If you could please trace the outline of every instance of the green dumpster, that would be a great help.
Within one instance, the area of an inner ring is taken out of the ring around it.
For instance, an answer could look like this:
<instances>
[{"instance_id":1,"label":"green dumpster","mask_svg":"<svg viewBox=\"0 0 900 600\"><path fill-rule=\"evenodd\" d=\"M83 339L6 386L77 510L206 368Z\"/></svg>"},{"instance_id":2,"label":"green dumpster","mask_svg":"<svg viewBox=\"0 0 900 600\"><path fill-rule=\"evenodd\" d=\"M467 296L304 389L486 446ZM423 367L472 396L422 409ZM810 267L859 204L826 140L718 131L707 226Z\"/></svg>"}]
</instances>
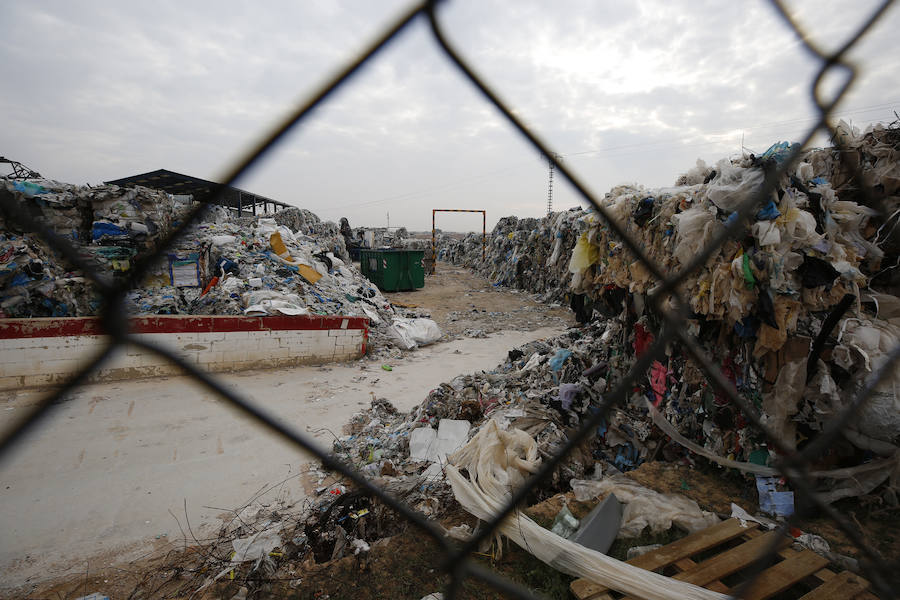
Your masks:
<instances>
[{"instance_id":1,"label":"green dumpster","mask_svg":"<svg viewBox=\"0 0 900 600\"><path fill-rule=\"evenodd\" d=\"M361 272L382 291L389 292L418 289L424 287L424 250L398 250L394 249L374 250L362 249L360 253L360 264Z\"/></svg>"}]
</instances>

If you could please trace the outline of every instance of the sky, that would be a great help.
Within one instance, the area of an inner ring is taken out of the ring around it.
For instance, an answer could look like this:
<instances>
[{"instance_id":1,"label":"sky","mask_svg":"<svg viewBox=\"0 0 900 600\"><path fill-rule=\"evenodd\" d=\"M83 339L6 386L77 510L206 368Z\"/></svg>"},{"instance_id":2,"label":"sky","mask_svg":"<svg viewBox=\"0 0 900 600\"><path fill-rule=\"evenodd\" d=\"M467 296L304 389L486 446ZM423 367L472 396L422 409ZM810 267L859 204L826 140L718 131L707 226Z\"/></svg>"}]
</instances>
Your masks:
<instances>
[{"instance_id":1,"label":"sky","mask_svg":"<svg viewBox=\"0 0 900 600\"><path fill-rule=\"evenodd\" d=\"M0 153L56 180L94 184L162 168L219 181L242 154L412 4L400 0L127 2L48 0L40 2L5 1L0 30L0 60L4 73L0 102ZM776 141L801 139L816 119L810 88L819 66L768 1L536 1L450 0L440 5L439 17L451 42L528 125L600 196L617 184L636 183L652 188L670 186L700 158L709 163L744 152L761 152ZM541 217L548 209L548 165L537 150L528 144L441 53L426 19L419 18L360 73L299 125L237 185L243 189L311 210L327 221L346 216L352 225L430 230L433 208L486 210L488 229L502 216ZM900 110L900 51L894 32L900 29L900 8L893 6L849 55L861 70L834 115L862 128L873 122L891 122ZM872 0L788 2L818 44L833 50L877 5ZM437 228L458 231L481 230L481 215L441 213ZM587 205L557 173L553 187L553 210ZM841 78L826 78L826 90L833 90Z\"/></svg>"}]
</instances>

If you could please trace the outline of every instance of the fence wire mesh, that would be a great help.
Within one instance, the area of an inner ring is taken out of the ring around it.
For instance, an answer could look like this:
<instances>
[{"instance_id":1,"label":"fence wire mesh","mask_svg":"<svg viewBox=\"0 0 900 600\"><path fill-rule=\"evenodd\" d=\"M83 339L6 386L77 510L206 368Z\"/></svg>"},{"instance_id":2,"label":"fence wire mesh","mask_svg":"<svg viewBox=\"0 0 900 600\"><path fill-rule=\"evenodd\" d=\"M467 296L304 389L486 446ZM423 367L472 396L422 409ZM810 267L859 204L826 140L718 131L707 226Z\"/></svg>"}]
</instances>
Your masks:
<instances>
[{"instance_id":1,"label":"fence wire mesh","mask_svg":"<svg viewBox=\"0 0 900 600\"><path fill-rule=\"evenodd\" d=\"M688 308L678 286L727 241L740 237L752 215L796 164L802 149L821 131L831 136L844 168L854 175L867 206L879 206L871 190L864 184L859 165L848 160L849 152L828 116L858 78L858 69L846 56L894 2L884 0L836 51L825 52L779 0L772 0L773 8L820 65L809 89L817 110L817 120L784 162L767 171L763 187L739 206L738 216L678 273L666 274L609 214L579 176L556 158L558 154L534 131L525 124L448 41L437 11L439 2L432 0L413 5L380 33L378 37L256 144L232 167L212 195L196 205L178 227L150 253L135 264L127 278L113 282L94 270L71 243L14 206L11 197L0 196L4 208L17 224L39 234L54 249L64 255L90 279L105 301L99 314L110 342L98 357L30 409L0 440L0 453L15 452L14 445L106 361L118 347L132 343L166 359L266 428L318 458L326 468L336 471L378 499L434 541L445 555L442 567L451 577L444 597L456 599L466 578L477 578L513 598L538 598L537 594L473 561L470 557L482 541L492 536L500 523L518 509L531 490L546 480L575 447L587 439L613 408L625 402L629 391L654 362L664 356L668 344L679 341L702 369L710 384L727 397L780 455L776 467L803 500L797 505L813 507L828 516L860 550L860 569L882 598L896 598L900 589L897 557L882 557L858 527L815 492L810 468L815 458L835 440L883 379L893 373L900 354L900 346L893 348L883 366L871 374L858 394L802 451L793 450L764 424L757 409L737 391L684 326ZM610 230L659 283L649 299L663 322L651 347L635 361L627 375L606 394L600 407L522 487L515 491L507 504L464 545L450 541L436 524L365 478L358 470L322 450L307 436L176 354L130 333L125 294L137 286L150 266L199 219L206 207L222 199L225 189L249 171L280 140L376 58L379 53L417 20L427 20L434 39L450 64L533 146L600 216ZM838 91L826 96L823 82L834 73L843 81ZM753 569L758 576L778 548L773 542ZM783 523L782 531L799 526L806 514L800 509ZM740 597L753 584L753 576L736 594Z\"/></svg>"}]
</instances>

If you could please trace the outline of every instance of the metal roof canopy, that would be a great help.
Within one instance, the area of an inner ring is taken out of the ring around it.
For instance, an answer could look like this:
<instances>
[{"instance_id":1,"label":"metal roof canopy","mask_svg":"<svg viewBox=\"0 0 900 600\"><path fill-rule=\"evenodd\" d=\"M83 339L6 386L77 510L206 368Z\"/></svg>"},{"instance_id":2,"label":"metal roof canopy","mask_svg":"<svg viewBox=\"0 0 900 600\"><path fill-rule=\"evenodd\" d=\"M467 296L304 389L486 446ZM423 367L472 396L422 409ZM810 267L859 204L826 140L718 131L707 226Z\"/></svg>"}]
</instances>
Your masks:
<instances>
[{"instance_id":1,"label":"metal roof canopy","mask_svg":"<svg viewBox=\"0 0 900 600\"><path fill-rule=\"evenodd\" d=\"M106 182L104 183L126 187L138 185L164 191L171 194L184 195L192 195L197 201L210 200L222 185L217 183L163 169ZM263 213L268 212L268 204L273 204L273 213L279 209L290 208L290 205L266 197L229 186L225 188L223 195L216 204L240 212L249 208L252 214L256 216L258 204L263 207Z\"/></svg>"}]
</instances>

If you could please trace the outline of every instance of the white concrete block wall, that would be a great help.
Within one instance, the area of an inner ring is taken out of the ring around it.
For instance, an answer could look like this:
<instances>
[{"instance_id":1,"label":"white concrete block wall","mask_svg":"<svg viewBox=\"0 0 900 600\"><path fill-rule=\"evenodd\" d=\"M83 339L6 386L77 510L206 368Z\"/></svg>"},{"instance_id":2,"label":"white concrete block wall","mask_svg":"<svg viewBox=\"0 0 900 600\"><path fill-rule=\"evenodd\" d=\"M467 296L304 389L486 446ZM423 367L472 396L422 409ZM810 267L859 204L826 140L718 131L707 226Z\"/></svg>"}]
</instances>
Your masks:
<instances>
[{"instance_id":1,"label":"white concrete block wall","mask_svg":"<svg viewBox=\"0 0 900 600\"><path fill-rule=\"evenodd\" d=\"M180 331L176 333L145 331L135 336L174 352L190 363L206 371L224 371L292 366L302 364L318 364L355 359L364 353L368 327L362 320L344 319L328 321L328 325L336 329L289 329L263 328L253 331L208 331ZM0 337L0 389L5 389L61 383L99 354L108 342L107 335L51 335L32 337ZM182 370L168 360L137 346L130 345L118 349L91 379L98 380L126 379L150 376L178 374ZM17 321L16 327L22 328L22 320L0 320L4 322ZM165 322L159 318L154 318L154 323ZM52 333L52 327L43 327Z\"/></svg>"}]
</instances>

